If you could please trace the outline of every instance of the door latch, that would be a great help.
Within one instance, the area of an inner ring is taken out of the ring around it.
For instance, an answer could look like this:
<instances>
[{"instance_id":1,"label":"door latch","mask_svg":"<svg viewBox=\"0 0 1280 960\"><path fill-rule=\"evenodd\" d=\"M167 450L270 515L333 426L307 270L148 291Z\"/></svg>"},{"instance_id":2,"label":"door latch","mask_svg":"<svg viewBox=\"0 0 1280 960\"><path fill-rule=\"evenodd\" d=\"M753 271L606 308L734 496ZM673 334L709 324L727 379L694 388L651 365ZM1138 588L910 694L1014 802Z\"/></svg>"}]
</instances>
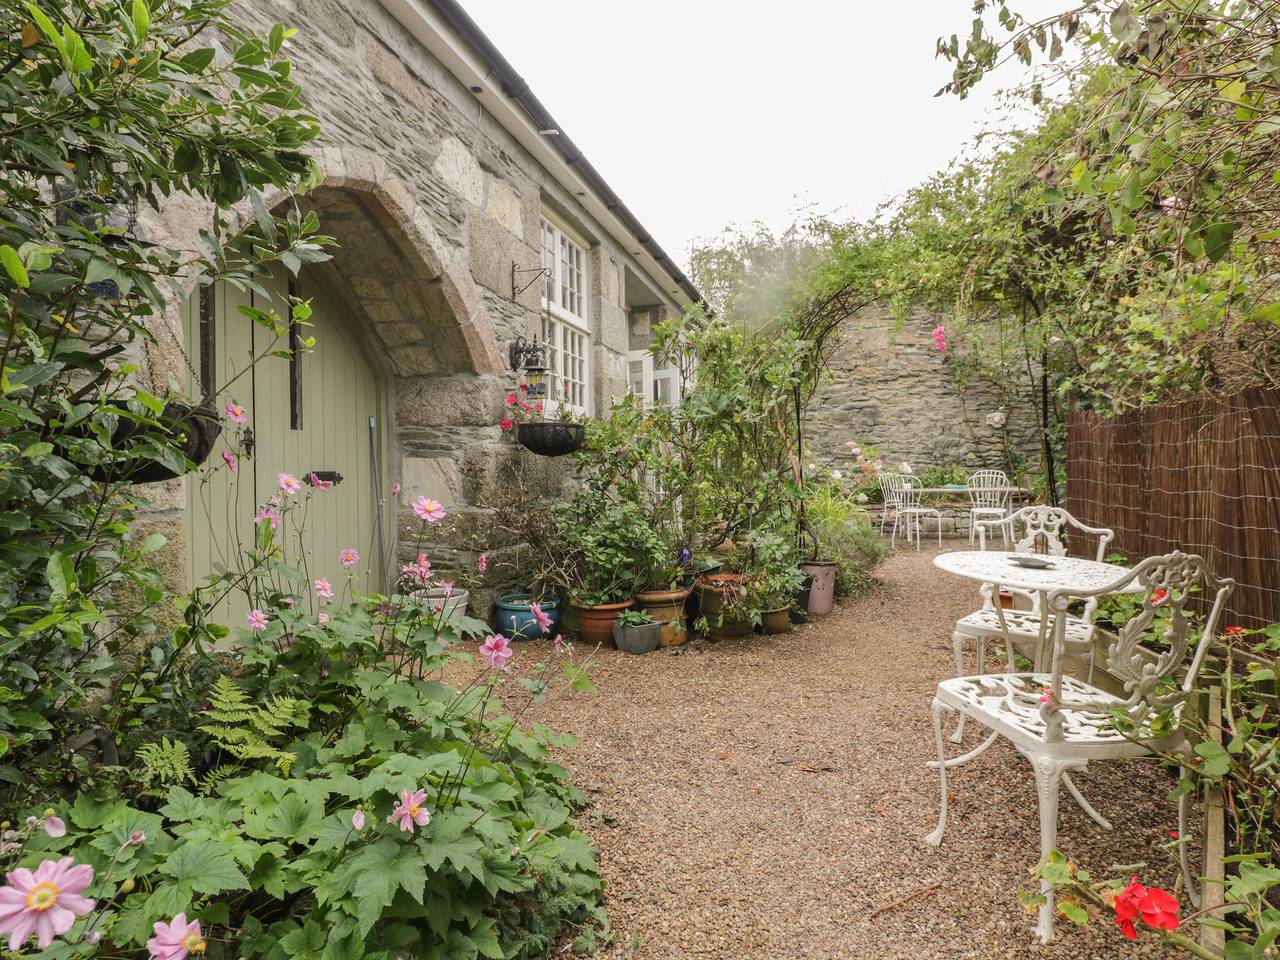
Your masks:
<instances>
[{"instance_id":1,"label":"door latch","mask_svg":"<svg viewBox=\"0 0 1280 960\"><path fill-rule=\"evenodd\" d=\"M337 470L310 470L304 476L304 482L314 487L322 487L326 488L334 486L341 483L344 478Z\"/></svg>"}]
</instances>

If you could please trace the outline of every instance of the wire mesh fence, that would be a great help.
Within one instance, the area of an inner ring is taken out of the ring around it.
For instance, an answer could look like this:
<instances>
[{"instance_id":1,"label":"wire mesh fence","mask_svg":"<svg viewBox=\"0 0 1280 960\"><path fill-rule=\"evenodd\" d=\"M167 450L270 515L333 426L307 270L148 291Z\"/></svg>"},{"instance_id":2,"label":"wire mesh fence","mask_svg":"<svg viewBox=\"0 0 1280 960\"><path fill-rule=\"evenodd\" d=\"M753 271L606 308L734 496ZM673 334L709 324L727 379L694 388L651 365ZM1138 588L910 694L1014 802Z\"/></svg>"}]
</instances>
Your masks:
<instances>
[{"instance_id":1,"label":"wire mesh fence","mask_svg":"<svg viewBox=\"0 0 1280 960\"><path fill-rule=\"evenodd\" d=\"M1086 524L1111 527L1117 535L1112 548L1132 560L1177 549L1204 556L1217 574L1237 581L1223 622L1253 628L1280 621L1280 390L1255 388L1224 399L1196 400L1169 406L1146 408L1113 417L1074 412L1068 419L1067 464L1067 508Z\"/></svg>"}]
</instances>

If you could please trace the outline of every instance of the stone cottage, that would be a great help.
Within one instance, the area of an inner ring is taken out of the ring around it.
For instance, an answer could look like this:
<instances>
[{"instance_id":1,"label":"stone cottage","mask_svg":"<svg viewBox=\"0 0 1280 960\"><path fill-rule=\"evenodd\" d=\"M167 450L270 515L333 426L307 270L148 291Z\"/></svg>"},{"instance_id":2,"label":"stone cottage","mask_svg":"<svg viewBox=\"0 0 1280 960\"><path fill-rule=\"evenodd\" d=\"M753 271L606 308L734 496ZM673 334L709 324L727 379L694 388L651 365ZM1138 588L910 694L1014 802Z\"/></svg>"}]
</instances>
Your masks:
<instances>
[{"instance_id":1,"label":"stone cottage","mask_svg":"<svg viewBox=\"0 0 1280 960\"><path fill-rule=\"evenodd\" d=\"M499 428L506 394L519 380L507 363L511 343L520 337L549 344L559 402L577 414L598 415L629 388L657 398L671 392L670 371L657 370L645 346L650 325L700 299L695 288L582 154L505 58L454 0L243 0L239 13L264 31L277 20L300 28L288 50L308 107L322 122L325 142L314 152L325 173L324 185L300 200L339 242L330 264L274 283L271 300L219 286L191 298L158 334L147 363L155 382L198 395L202 385L236 379L223 398L244 408L253 455L233 486L227 473L175 482L156 495L154 525L164 528L189 582L196 582L227 557L230 542L252 536L253 508L274 493L277 472L342 480L313 501L311 574L338 576L338 551L356 547L370 570L364 587L383 588L389 564L419 550L417 526L407 508L420 495L440 501L449 513L430 548L444 568L471 566L480 550L503 547L492 508L503 499L506 471L526 455ZM238 306L281 309L290 294L311 300L316 349L240 371L249 353L265 350L264 333L243 317ZM149 240L179 248L193 246L208 213L176 200L142 226ZM550 490L556 472L536 463ZM403 487L397 500L386 494L396 481Z\"/></svg>"}]
</instances>

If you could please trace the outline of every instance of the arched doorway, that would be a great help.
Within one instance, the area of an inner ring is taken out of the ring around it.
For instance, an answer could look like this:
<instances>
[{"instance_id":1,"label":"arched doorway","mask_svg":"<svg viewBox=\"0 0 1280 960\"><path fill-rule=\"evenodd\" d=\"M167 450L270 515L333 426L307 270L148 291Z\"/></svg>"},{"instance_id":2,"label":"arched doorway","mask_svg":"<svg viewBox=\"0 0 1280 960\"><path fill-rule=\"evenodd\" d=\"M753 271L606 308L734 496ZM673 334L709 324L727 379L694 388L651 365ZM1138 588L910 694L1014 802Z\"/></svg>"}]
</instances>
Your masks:
<instances>
[{"instance_id":1,"label":"arched doorway","mask_svg":"<svg viewBox=\"0 0 1280 960\"><path fill-rule=\"evenodd\" d=\"M194 586L217 569L241 570L240 547L253 542L256 511L279 493L278 474L289 473L303 483L301 496L310 495L305 511L296 511L277 536L285 543L288 564L305 572L306 582L276 582L277 588L306 597L315 578L325 577L340 594L350 572L339 563L340 551L354 547L360 554L353 585L358 591L384 590L386 547L387 406L385 381L352 308L322 270L306 269L296 279L282 269L261 284L266 295L221 283L203 289L183 307L184 334L193 370L189 390L193 396L219 386L218 408L231 401L244 410L236 471L223 464L222 452L237 439L231 422L208 462L216 468L188 482L186 525L189 580ZM291 296L310 302L309 326L293 325L287 338L278 339L239 309L273 310L287 320ZM238 627L248 609L248 598L238 591L217 607L217 616ZM305 482L313 474L333 487L317 490ZM311 351L302 349L308 335L317 341ZM261 356L268 351L282 351L288 356Z\"/></svg>"}]
</instances>

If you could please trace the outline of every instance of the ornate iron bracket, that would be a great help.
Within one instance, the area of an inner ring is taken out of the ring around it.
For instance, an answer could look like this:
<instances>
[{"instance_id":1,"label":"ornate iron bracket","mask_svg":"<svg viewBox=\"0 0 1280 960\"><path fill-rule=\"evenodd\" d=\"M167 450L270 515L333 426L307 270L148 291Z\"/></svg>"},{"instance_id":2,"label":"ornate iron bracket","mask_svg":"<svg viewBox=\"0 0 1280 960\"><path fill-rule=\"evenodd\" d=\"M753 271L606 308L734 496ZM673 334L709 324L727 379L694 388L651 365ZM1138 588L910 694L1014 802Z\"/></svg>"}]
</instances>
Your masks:
<instances>
[{"instance_id":1,"label":"ornate iron bracket","mask_svg":"<svg viewBox=\"0 0 1280 960\"><path fill-rule=\"evenodd\" d=\"M511 273L512 299L516 299L526 290L540 279L551 276L551 270L547 267L527 268L520 268L513 260ZM531 273L535 275L521 285L518 277Z\"/></svg>"}]
</instances>

